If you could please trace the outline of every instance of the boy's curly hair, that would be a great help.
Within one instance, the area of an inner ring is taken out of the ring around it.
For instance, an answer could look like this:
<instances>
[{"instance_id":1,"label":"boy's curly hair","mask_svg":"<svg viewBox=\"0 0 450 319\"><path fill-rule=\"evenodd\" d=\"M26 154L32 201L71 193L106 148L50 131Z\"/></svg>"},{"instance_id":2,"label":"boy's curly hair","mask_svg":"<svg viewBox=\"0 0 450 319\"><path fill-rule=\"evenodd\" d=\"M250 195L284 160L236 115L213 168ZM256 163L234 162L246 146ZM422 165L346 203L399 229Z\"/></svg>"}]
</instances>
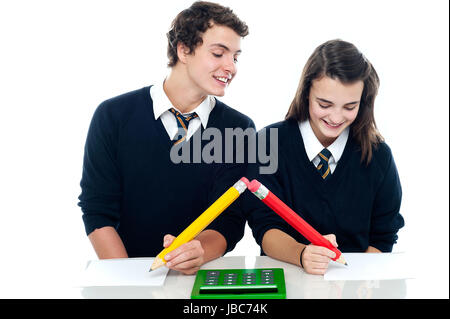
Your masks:
<instances>
[{"instance_id":1,"label":"boy's curly hair","mask_svg":"<svg viewBox=\"0 0 450 319\"><path fill-rule=\"evenodd\" d=\"M168 66L171 67L175 66L178 60L177 49L178 43L182 43L189 48L189 53L192 53L198 45L202 43L202 34L214 24L229 27L242 37L248 36L248 26L236 16L231 9L212 2L197 1L188 8L179 13L173 21L170 29L167 34L168 44L167 54L169 59Z\"/></svg>"}]
</instances>

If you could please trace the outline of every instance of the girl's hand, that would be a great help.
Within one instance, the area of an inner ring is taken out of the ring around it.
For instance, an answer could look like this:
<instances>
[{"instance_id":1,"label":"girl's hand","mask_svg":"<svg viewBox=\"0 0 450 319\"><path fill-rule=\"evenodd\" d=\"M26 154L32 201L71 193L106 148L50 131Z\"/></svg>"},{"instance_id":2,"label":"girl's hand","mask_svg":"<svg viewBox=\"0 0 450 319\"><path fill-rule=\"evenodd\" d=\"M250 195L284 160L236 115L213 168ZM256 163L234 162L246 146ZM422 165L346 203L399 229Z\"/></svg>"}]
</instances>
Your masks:
<instances>
[{"instance_id":1,"label":"girl's hand","mask_svg":"<svg viewBox=\"0 0 450 319\"><path fill-rule=\"evenodd\" d=\"M304 248L302 256L302 261L303 267L306 272L310 274L319 275L323 275L326 271L328 267L329 261L337 255L332 251L327 248L310 244ZM333 234L323 236L327 239L336 247L338 246L336 240L336 236Z\"/></svg>"},{"instance_id":2,"label":"girl's hand","mask_svg":"<svg viewBox=\"0 0 450 319\"><path fill-rule=\"evenodd\" d=\"M167 261L166 266L170 269L175 270L187 275L191 275L196 273L200 268L200 266L204 263L203 259L204 251L201 244L199 240L194 239L182 245L176 249L165 255L164 259ZM163 245L165 249L170 246L170 245L176 237L168 234L164 236L164 241Z\"/></svg>"}]
</instances>

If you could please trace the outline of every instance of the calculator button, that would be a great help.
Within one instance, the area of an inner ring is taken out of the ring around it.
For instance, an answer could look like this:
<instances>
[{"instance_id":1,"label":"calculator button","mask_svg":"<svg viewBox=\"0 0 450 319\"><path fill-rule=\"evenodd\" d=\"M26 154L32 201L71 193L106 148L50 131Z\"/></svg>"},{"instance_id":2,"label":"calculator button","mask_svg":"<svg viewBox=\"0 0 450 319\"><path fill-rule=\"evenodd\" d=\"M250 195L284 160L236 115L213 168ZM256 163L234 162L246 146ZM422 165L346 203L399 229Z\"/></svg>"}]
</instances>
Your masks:
<instances>
[{"instance_id":1,"label":"calculator button","mask_svg":"<svg viewBox=\"0 0 450 319\"><path fill-rule=\"evenodd\" d=\"M229 279L224 279L224 282L236 282L236 279L228 278Z\"/></svg>"},{"instance_id":2,"label":"calculator button","mask_svg":"<svg viewBox=\"0 0 450 319\"><path fill-rule=\"evenodd\" d=\"M217 276L221 273L218 271L209 271L205 274L208 276Z\"/></svg>"},{"instance_id":3,"label":"calculator button","mask_svg":"<svg viewBox=\"0 0 450 319\"><path fill-rule=\"evenodd\" d=\"M218 281L218 277L208 277L204 280L207 281Z\"/></svg>"},{"instance_id":4,"label":"calculator button","mask_svg":"<svg viewBox=\"0 0 450 319\"><path fill-rule=\"evenodd\" d=\"M216 282L220 280L217 278L207 278L206 277L205 282L209 282L214 281Z\"/></svg>"}]
</instances>

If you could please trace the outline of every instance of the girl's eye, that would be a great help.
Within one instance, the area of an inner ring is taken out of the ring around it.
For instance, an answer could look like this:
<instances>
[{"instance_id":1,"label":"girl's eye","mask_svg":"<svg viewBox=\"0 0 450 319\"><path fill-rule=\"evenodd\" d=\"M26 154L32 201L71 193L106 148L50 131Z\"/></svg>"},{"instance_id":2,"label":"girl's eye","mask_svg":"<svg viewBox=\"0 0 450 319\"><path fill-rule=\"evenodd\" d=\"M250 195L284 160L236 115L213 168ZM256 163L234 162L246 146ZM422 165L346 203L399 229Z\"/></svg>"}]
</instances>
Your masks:
<instances>
[{"instance_id":1,"label":"girl's eye","mask_svg":"<svg viewBox=\"0 0 450 319\"><path fill-rule=\"evenodd\" d=\"M329 105L324 105L320 103L318 103L320 107L325 109L329 107L331 106Z\"/></svg>"},{"instance_id":2,"label":"girl's eye","mask_svg":"<svg viewBox=\"0 0 450 319\"><path fill-rule=\"evenodd\" d=\"M358 105L359 104L352 104L354 105L345 107L346 110L351 111L355 109Z\"/></svg>"}]
</instances>

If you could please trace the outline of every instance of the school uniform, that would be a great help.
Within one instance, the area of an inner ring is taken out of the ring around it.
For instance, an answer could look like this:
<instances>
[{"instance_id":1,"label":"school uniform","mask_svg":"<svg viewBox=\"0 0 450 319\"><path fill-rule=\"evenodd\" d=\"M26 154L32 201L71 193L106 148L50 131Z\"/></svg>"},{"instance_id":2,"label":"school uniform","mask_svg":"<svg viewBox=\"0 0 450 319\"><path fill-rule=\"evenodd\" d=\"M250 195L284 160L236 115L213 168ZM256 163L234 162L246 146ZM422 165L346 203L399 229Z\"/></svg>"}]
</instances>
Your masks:
<instances>
[{"instance_id":1,"label":"school uniform","mask_svg":"<svg viewBox=\"0 0 450 319\"><path fill-rule=\"evenodd\" d=\"M94 114L89 129L85 147L82 178L80 185L82 190L78 204L82 209L86 235L98 228L111 226L116 229L125 246L129 257L139 257L156 256L163 248L162 243L164 234L178 235L246 172L243 164L206 163L202 161L198 163L173 163L170 154L177 131L177 123L175 115L169 110L173 107L164 92L161 84L136 90L105 101L99 105ZM212 96L208 96L194 111L198 116L189 122L185 143L189 146L192 154L195 134L202 134L206 128L217 128L224 135L225 128L254 128L254 123L250 118L231 108ZM236 244L243 236L245 221L241 215L232 213L220 215L208 228L220 232L227 241L227 252L233 249ZM200 139L201 150L209 141Z\"/></svg>"},{"instance_id":2,"label":"school uniform","mask_svg":"<svg viewBox=\"0 0 450 319\"><path fill-rule=\"evenodd\" d=\"M318 154L324 148L314 135L308 121L299 124L296 120L286 120L269 126L264 129L267 134L266 141L269 148L270 128L278 130L278 169L275 174L265 175L259 174L260 163L249 165L247 174L249 179L257 179L291 208L321 234L335 234L341 252L365 252L369 245L385 252L390 252L398 239L397 232L405 224L400 212L402 191L397 169L389 146L383 142L373 149L373 156L369 165L361 161L361 149L352 136L351 129L345 131L327 148L331 154L329 161L330 165L329 175L325 180L317 169L321 162ZM261 246L263 235L271 228L280 229L302 244L310 244L305 238L262 202L253 195L245 197L243 209L257 243Z\"/></svg>"}]
</instances>

